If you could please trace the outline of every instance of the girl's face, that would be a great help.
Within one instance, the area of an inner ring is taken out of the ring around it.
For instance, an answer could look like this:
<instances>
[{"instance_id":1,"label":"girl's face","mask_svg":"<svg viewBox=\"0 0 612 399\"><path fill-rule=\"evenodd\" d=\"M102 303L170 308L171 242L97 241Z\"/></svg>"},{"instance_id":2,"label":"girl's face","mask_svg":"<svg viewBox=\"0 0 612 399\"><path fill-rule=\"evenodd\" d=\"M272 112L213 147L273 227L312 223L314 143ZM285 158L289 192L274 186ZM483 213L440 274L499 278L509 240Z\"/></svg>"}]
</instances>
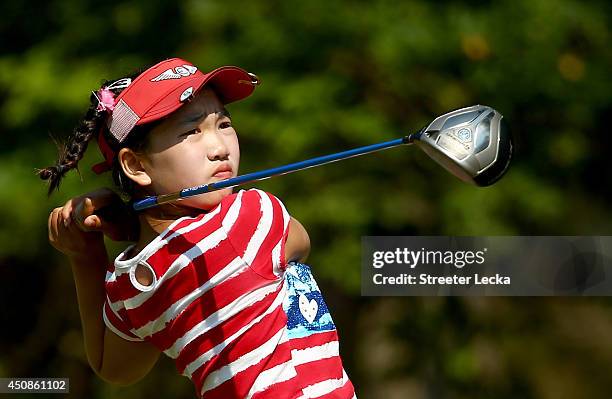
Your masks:
<instances>
[{"instance_id":1,"label":"girl's face","mask_svg":"<svg viewBox=\"0 0 612 399\"><path fill-rule=\"evenodd\" d=\"M157 195L176 192L182 189L223 180L237 176L240 156L238 139L229 115L213 90L204 87L193 100L180 108L150 132L147 150L143 160L143 167L150 180L149 188ZM216 207L223 198L232 193L232 187L190 197L175 203L176 205L208 210Z\"/></svg>"}]
</instances>

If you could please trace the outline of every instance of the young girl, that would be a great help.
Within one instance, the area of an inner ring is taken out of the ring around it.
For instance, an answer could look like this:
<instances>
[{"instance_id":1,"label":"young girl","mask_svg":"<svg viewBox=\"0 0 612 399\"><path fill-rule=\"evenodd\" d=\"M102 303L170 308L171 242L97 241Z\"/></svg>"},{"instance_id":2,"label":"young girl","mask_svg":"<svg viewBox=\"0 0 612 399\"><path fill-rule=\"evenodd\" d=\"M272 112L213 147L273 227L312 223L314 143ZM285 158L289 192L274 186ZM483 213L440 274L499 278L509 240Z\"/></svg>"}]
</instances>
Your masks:
<instances>
[{"instance_id":1,"label":"young girl","mask_svg":"<svg viewBox=\"0 0 612 399\"><path fill-rule=\"evenodd\" d=\"M316 283L304 262L311 248L308 236L301 224L289 215L282 202L274 195L257 189L243 190L222 189L146 210L135 216L114 191L105 188L73 199L52 211L48 220L50 244L68 256L74 275L87 355L92 369L106 381L123 384L134 383L148 373L162 352L174 359L179 372L193 380L198 398L355 398L355 391L340 361L337 331ZM135 76L107 82L91 96L92 105L64 148L57 165L38 171L41 178L50 180L50 195L66 172L76 166L94 136L106 161L93 167L96 174L111 169L116 185L133 200L172 192L237 176L240 156L237 136L224 105L248 97L258 83L256 76L236 67L222 67L205 74L187 61L174 58L159 63ZM116 240L135 241L110 264L102 233Z\"/></svg>"}]
</instances>

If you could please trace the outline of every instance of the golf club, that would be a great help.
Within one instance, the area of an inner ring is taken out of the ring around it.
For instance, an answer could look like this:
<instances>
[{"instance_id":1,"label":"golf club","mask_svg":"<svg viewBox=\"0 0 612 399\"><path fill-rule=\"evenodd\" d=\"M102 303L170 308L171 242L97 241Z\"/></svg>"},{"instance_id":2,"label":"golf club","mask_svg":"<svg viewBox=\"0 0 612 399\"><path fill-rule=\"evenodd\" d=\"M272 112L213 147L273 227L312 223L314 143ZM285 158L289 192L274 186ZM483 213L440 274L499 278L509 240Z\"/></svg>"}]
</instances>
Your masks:
<instances>
[{"instance_id":1,"label":"golf club","mask_svg":"<svg viewBox=\"0 0 612 399\"><path fill-rule=\"evenodd\" d=\"M389 148L401 145L415 144L439 164L461 180L480 186L489 186L501 178L507 170L512 156L513 146L512 139L501 114L493 108L481 104L449 112L438 117L419 132L393 140L315 158L203 185L184 189L175 193L147 197L132 204L134 210L139 211L165 203L179 200L192 196L269 178Z\"/></svg>"}]
</instances>

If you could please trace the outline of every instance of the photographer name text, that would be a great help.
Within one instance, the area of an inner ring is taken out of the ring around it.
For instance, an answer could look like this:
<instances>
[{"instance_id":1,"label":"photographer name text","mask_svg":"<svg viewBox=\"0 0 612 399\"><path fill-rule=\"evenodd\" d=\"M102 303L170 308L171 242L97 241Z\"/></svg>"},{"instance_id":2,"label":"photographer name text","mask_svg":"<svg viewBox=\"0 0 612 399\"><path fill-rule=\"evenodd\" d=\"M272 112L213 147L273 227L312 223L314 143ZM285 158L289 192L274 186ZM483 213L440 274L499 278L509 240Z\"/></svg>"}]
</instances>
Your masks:
<instances>
[{"instance_id":1,"label":"photographer name text","mask_svg":"<svg viewBox=\"0 0 612 399\"><path fill-rule=\"evenodd\" d=\"M379 273L373 275L373 283L377 285L469 285L473 284L478 285L511 285L511 277L498 274L491 276L482 276L477 273L471 276L461 276L457 275L445 276L435 276L424 273L419 274L418 276L406 274L401 274L397 276L386 276Z\"/></svg>"}]
</instances>

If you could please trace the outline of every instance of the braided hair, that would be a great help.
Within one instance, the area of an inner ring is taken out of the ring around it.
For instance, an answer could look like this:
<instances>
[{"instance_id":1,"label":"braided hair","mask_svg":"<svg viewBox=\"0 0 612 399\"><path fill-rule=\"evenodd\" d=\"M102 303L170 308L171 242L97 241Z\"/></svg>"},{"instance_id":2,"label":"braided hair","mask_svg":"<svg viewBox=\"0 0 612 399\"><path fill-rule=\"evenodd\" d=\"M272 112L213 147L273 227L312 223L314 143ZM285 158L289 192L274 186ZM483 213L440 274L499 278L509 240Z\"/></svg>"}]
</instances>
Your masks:
<instances>
[{"instance_id":1,"label":"braided hair","mask_svg":"<svg viewBox=\"0 0 612 399\"><path fill-rule=\"evenodd\" d=\"M89 142L103 129L102 134L113 151L117 154L120 149L126 147L131 149L135 152L142 152L147 145L147 136L151 129L161 122L161 120L146 124L135 126L126 139L121 144L111 133L106 125L107 111L98 109L99 101L93 91L90 98L90 105L84 117L78 124L64 143L56 142L59 154L56 164L42 169L37 169L36 173L41 179L49 181L48 197L52 194L54 190L58 190L61 180L69 170L76 169L79 174L78 164L88 147ZM118 157L115 156L111 170L114 183L128 197L133 198L136 194L137 188L133 181L126 176L119 164ZM108 87L121 79L103 81L102 87ZM110 89L116 97L125 89L121 87ZM133 80L141 73L140 72L128 76Z\"/></svg>"}]
</instances>

